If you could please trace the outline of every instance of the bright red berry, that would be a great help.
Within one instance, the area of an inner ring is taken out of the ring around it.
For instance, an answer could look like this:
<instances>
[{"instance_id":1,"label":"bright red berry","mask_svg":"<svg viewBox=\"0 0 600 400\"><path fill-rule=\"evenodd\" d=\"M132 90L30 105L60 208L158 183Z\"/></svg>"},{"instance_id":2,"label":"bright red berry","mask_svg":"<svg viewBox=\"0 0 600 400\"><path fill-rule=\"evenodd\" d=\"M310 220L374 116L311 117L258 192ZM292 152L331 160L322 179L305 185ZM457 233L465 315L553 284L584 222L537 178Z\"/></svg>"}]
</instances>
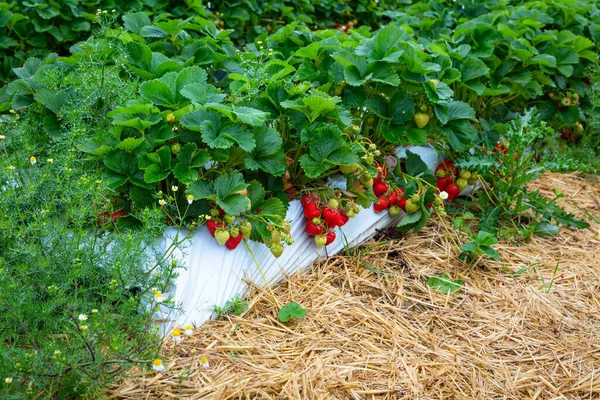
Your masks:
<instances>
[{"instance_id":1,"label":"bright red berry","mask_svg":"<svg viewBox=\"0 0 600 400\"><path fill-rule=\"evenodd\" d=\"M383 196L387 191L388 190L388 186L386 183L382 182L379 182L374 184L373 189L374 192L377 197Z\"/></svg>"},{"instance_id":2,"label":"bright red berry","mask_svg":"<svg viewBox=\"0 0 600 400\"><path fill-rule=\"evenodd\" d=\"M407 199L404 197L403 197L399 199L397 203L398 207L399 207L404 211L406 212L406 207Z\"/></svg>"},{"instance_id":3,"label":"bright red berry","mask_svg":"<svg viewBox=\"0 0 600 400\"><path fill-rule=\"evenodd\" d=\"M385 198L381 197L378 198L379 203L374 203L374 210L377 214L378 213L388 208L389 203L388 202Z\"/></svg>"},{"instance_id":4,"label":"bright red berry","mask_svg":"<svg viewBox=\"0 0 600 400\"><path fill-rule=\"evenodd\" d=\"M207 227L211 235L214 237L215 232L217 228L223 227L225 225L221 222L216 222L216 221L211 219L207 221Z\"/></svg>"},{"instance_id":5,"label":"bright red berry","mask_svg":"<svg viewBox=\"0 0 600 400\"><path fill-rule=\"evenodd\" d=\"M322 214L318 207L314 202L308 202L304 208L304 212L303 213L305 217L305 218L310 219L318 217Z\"/></svg>"},{"instance_id":6,"label":"bright red berry","mask_svg":"<svg viewBox=\"0 0 600 400\"><path fill-rule=\"evenodd\" d=\"M315 236L322 233L323 229L322 225L315 225L311 220L307 220L306 223L305 230L309 236Z\"/></svg>"},{"instance_id":7,"label":"bright red berry","mask_svg":"<svg viewBox=\"0 0 600 400\"><path fill-rule=\"evenodd\" d=\"M118 216L127 216L128 214L123 210L119 210L115 212L111 215L112 220L115 221L120 217Z\"/></svg>"},{"instance_id":8,"label":"bright red berry","mask_svg":"<svg viewBox=\"0 0 600 400\"><path fill-rule=\"evenodd\" d=\"M340 213L341 222L343 222L338 226L342 226L344 225L348 222L350 218L346 215L342 213Z\"/></svg>"},{"instance_id":9,"label":"bright red berry","mask_svg":"<svg viewBox=\"0 0 600 400\"><path fill-rule=\"evenodd\" d=\"M388 198L388 203L391 207L391 205L395 205L397 203L400 192L402 189L398 188L398 189L392 192Z\"/></svg>"},{"instance_id":10,"label":"bright red berry","mask_svg":"<svg viewBox=\"0 0 600 400\"><path fill-rule=\"evenodd\" d=\"M326 225L330 227L341 226L344 224L341 214L338 210L333 209L329 207L325 207L323 210L322 215Z\"/></svg>"},{"instance_id":11,"label":"bright red berry","mask_svg":"<svg viewBox=\"0 0 600 400\"><path fill-rule=\"evenodd\" d=\"M440 191L444 191L449 184L447 180L447 178L437 178L437 187Z\"/></svg>"},{"instance_id":12,"label":"bright red berry","mask_svg":"<svg viewBox=\"0 0 600 400\"><path fill-rule=\"evenodd\" d=\"M233 250L239 245L243 238L243 236L241 232L239 232L237 236L238 237L231 237L227 240L226 245L226 246L229 250Z\"/></svg>"},{"instance_id":13,"label":"bright red berry","mask_svg":"<svg viewBox=\"0 0 600 400\"><path fill-rule=\"evenodd\" d=\"M460 190L457 185L452 184L450 185L448 185L445 190L448 194L448 199L450 200L454 200L460 194Z\"/></svg>"},{"instance_id":14,"label":"bright red berry","mask_svg":"<svg viewBox=\"0 0 600 400\"><path fill-rule=\"evenodd\" d=\"M318 205L320 200L318 195L316 193L310 192L309 192L302 198L301 202L304 208L305 207L306 207L309 202L312 202Z\"/></svg>"},{"instance_id":15,"label":"bright red berry","mask_svg":"<svg viewBox=\"0 0 600 400\"><path fill-rule=\"evenodd\" d=\"M336 236L335 232L331 230L332 231L328 231L326 235L327 240L325 244L326 247L328 245L331 244L334 240L335 242Z\"/></svg>"}]
</instances>

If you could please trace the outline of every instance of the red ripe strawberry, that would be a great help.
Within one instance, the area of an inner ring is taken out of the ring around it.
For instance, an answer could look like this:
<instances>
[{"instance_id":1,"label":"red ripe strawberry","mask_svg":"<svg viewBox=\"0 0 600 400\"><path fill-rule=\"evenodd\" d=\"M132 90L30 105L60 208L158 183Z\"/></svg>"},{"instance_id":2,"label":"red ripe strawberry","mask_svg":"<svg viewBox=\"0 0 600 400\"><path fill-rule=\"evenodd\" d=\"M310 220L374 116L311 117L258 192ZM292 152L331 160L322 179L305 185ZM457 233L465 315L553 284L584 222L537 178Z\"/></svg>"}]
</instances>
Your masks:
<instances>
[{"instance_id":1,"label":"red ripe strawberry","mask_svg":"<svg viewBox=\"0 0 600 400\"><path fill-rule=\"evenodd\" d=\"M343 222L338 226L342 226L344 225L348 222L350 218L346 215L342 213L340 213L341 222Z\"/></svg>"},{"instance_id":2,"label":"red ripe strawberry","mask_svg":"<svg viewBox=\"0 0 600 400\"><path fill-rule=\"evenodd\" d=\"M318 205L320 200L318 195L316 193L310 192L308 193L302 198L301 203L304 206L302 207L306 207L309 202L312 202Z\"/></svg>"},{"instance_id":3,"label":"red ripe strawberry","mask_svg":"<svg viewBox=\"0 0 600 400\"><path fill-rule=\"evenodd\" d=\"M448 194L448 200L454 200L459 195L460 191L460 190L457 185L452 184L450 185L448 185L445 190Z\"/></svg>"},{"instance_id":4,"label":"red ripe strawberry","mask_svg":"<svg viewBox=\"0 0 600 400\"><path fill-rule=\"evenodd\" d=\"M397 203L400 192L403 189L399 188L398 189L392 192L388 198L388 202L389 206L394 205Z\"/></svg>"},{"instance_id":5,"label":"red ripe strawberry","mask_svg":"<svg viewBox=\"0 0 600 400\"><path fill-rule=\"evenodd\" d=\"M437 187L440 191L444 191L449 184L447 180L447 178L437 178Z\"/></svg>"},{"instance_id":6,"label":"red ripe strawberry","mask_svg":"<svg viewBox=\"0 0 600 400\"><path fill-rule=\"evenodd\" d=\"M406 207L407 199L404 197L403 197L399 199L397 203L398 207L399 207L404 211L406 212Z\"/></svg>"},{"instance_id":7,"label":"red ripe strawberry","mask_svg":"<svg viewBox=\"0 0 600 400\"><path fill-rule=\"evenodd\" d=\"M216 221L211 219L207 221L207 227L211 235L214 237L215 232L217 228L220 228L224 226L225 225L221 222L216 222Z\"/></svg>"},{"instance_id":8,"label":"red ripe strawberry","mask_svg":"<svg viewBox=\"0 0 600 400\"><path fill-rule=\"evenodd\" d=\"M227 240L226 245L226 246L229 250L233 250L239 245L243 238L242 234L240 231L237 236L238 237L231 237Z\"/></svg>"},{"instance_id":9,"label":"red ripe strawberry","mask_svg":"<svg viewBox=\"0 0 600 400\"><path fill-rule=\"evenodd\" d=\"M378 198L379 203L374 203L374 210L377 214L378 213L388 208L389 203L388 202L385 198L381 197Z\"/></svg>"},{"instance_id":10,"label":"red ripe strawberry","mask_svg":"<svg viewBox=\"0 0 600 400\"><path fill-rule=\"evenodd\" d=\"M451 172L452 175L457 175L457 170L454 166L452 161L448 160L444 160L435 170L436 174L439 170L443 170L447 172Z\"/></svg>"},{"instance_id":11,"label":"red ripe strawberry","mask_svg":"<svg viewBox=\"0 0 600 400\"><path fill-rule=\"evenodd\" d=\"M377 197L383 196L387 191L388 190L388 186L386 183L382 182L378 182L374 184L373 189L374 192Z\"/></svg>"},{"instance_id":12,"label":"red ripe strawberry","mask_svg":"<svg viewBox=\"0 0 600 400\"><path fill-rule=\"evenodd\" d=\"M330 231L328 231L326 235L327 240L325 244L325 246L326 246L332 243L336 239L336 235L334 231L332 230Z\"/></svg>"},{"instance_id":13,"label":"red ripe strawberry","mask_svg":"<svg viewBox=\"0 0 600 400\"><path fill-rule=\"evenodd\" d=\"M303 215L304 213L305 218L310 219L318 217L322 214L318 207L314 202L310 202L305 206L304 210Z\"/></svg>"},{"instance_id":14,"label":"red ripe strawberry","mask_svg":"<svg viewBox=\"0 0 600 400\"><path fill-rule=\"evenodd\" d=\"M592 85L592 81L590 77L588 76L587 76L583 78L584 83L589 86L590 85Z\"/></svg>"},{"instance_id":15,"label":"red ripe strawberry","mask_svg":"<svg viewBox=\"0 0 600 400\"><path fill-rule=\"evenodd\" d=\"M343 220L339 211L329 207L327 207L323 209L322 216L324 220L326 225L330 227L341 226L344 224Z\"/></svg>"},{"instance_id":16,"label":"red ripe strawberry","mask_svg":"<svg viewBox=\"0 0 600 400\"><path fill-rule=\"evenodd\" d=\"M307 220L306 223L305 229L307 233L311 236L315 236L321 234L323 230L323 229L322 225L315 225L311 220Z\"/></svg>"},{"instance_id":17,"label":"red ripe strawberry","mask_svg":"<svg viewBox=\"0 0 600 400\"><path fill-rule=\"evenodd\" d=\"M120 215L127 216L127 213L123 210L119 210L115 212L111 215L111 217L113 221L117 221Z\"/></svg>"}]
</instances>

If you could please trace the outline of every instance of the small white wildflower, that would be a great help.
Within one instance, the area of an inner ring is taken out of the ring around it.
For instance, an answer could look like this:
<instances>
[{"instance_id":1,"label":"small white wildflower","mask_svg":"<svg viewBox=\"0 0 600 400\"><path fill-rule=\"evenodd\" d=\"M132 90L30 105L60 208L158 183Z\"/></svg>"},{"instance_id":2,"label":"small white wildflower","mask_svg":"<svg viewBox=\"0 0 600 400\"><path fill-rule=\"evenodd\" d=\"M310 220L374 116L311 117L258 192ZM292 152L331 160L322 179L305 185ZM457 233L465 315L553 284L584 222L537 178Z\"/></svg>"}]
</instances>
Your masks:
<instances>
[{"instance_id":1,"label":"small white wildflower","mask_svg":"<svg viewBox=\"0 0 600 400\"><path fill-rule=\"evenodd\" d=\"M86 325L81 325L80 328L83 332L84 331L88 330L88 326Z\"/></svg>"},{"instance_id":2,"label":"small white wildflower","mask_svg":"<svg viewBox=\"0 0 600 400\"><path fill-rule=\"evenodd\" d=\"M31 156L29 159L29 160L31 164L31 165L35 165L37 161L36 157L35 156Z\"/></svg>"},{"instance_id":3,"label":"small white wildflower","mask_svg":"<svg viewBox=\"0 0 600 400\"><path fill-rule=\"evenodd\" d=\"M94 313L98 313L98 310L96 309L92 309L91 312Z\"/></svg>"},{"instance_id":4,"label":"small white wildflower","mask_svg":"<svg viewBox=\"0 0 600 400\"><path fill-rule=\"evenodd\" d=\"M88 320L88 316L85 314L81 314L78 316L78 320L81 321L86 321Z\"/></svg>"},{"instance_id":5,"label":"small white wildflower","mask_svg":"<svg viewBox=\"0 0 600 400\"><path fill-rule=\"evenodd\" d=\"M59 355L63 353L59 350L55 350L54 354L57 355Z\"/></svg>"},{"instance_id":6,"label":"small white wildflower","mask_svg":"<svg viewBox=\"0 0 600 400\"><path fill-rule=\"evenodd\" d=\"M261 45L263 42L259 40L258 42L257 40L257 44Z\"/></svg>"},{"instance_id":7,"label":"small white wildflower","mask_svg":"<svg viewBox=\"0 0 600 400\"><path fill-rule=\"evenodd\" d=\"M154 298L157 303L162 303L165 299L165 298L162 293L163 292L157 291L154 294Z\"/></svg>"},{"instance_id":8,"label":"small white wildflower","mask_svg":"<svg viewBox=\"0 0 600 400\"><path fill-rule=\"evenodd\" d=\"M178 186L173 185L171 188L171 189L173 192L177 192L178 190Z\"/></svg>"},{"instance_id":9,"label":"small white wildflower","mask_svg":"<svg viewBox=\"0 0 600 400\"><path fill-rule=\"evenodd\" d=\"M204 356L200 358L200 364L205 368L209 368L209 361L207 357L205 356Z\"/></svg>"},{"instance_id":10,"label":"small white wildflower","mask_svg":"<svg viewBox=\"0 0 600 400\"><path fill-rule=\"evenodd\" d=\"M193 332L193 327L190 325L186 325L185 327L184 334L187 336L192 336Z\"/></svg>"},{"instance_id":11,"label":"small white wildflower","mask_svg":"<svg viewBox=\"0 0 600 400\"><path fill-rule=\"evenodd\" d=\"M159 202L159 205L164 206L166 203L167 202L163 199L161 199L157 202Z\"/></svg>"},{"instance_id":12,"label":"small white wildflower","mask_svg":"<svg viewBox=\"0 0 600 400\"><path fill-rule=\"evenodd\" d=\"M11 384L13 382L13 378L11 377L6 377L5 379L5 383L7 384Z\"/></svg>"},{"instance_id":13,"label":"small white wildflower","mask_svg":"<svg viewBox=\"0 0 600 400\"><path fill-rule=\"evenodd\" d=\"M155 359L153 362L153 369L157 372L161 372L165 370L165 368L161 359Z\"/></svg>"},{"instance_id":14,"label":"small white wildflower","mask_svg":"<svg viewBox=\"0 0 600 400\"><path fill-rule=\"evenodd\" d=\"M178 329L174 329L171 334L172 338L172 340L176 343L182 342L181 341L181 331Z\"/></svg>"},{"instance_id":15,"label":"small white wildflower","mask_svg":"<svg viewBox=\"0 0 600 400\"><path fill-rule=\"evenodd\" d=\"M12 171L15 170L15 167L11 165L7 168Z\"/></svg>"},{"instance_id":16,"label":"small white wildflower","mask_svg":"<svg viewBox=\"0 0 600 400\"><path fill-rule=\"evenodd\" d=\"M48 158L47 161L47 163L53 163L54 160L52 158Z\"/></svg>"},{"instance_id":17,"label":"small white wildflower","mask_svg":"<svg viewBox=\"0 0 600 400\"><path fill-rule=\"evenodd\" d=\"M191 194L187 196L188 205L189 204L191 205L194 199L193 194L192 196Z\"/></svg>"},{"instance_id":18,"label":"small white wildflower","mask_svg":"<svg viewBox=\"0 0 600 400\"><path fill-rule=\"evenodd\" d=\"M0 135L0 140L4 140L5 139L5 135Z\"/></svg>"},{"instance_id":19,"label":"small white wildflower","mask_svg":"<svg viewBox=\"0 0 600 400\"><path fill-rule=\"evenodd\" d=\"M440 191L439 197L443 200L444 200L448 199L448 195L449 196L447 192L446 191L442 191L441 193Z\"/></svg>"}]
</instances>

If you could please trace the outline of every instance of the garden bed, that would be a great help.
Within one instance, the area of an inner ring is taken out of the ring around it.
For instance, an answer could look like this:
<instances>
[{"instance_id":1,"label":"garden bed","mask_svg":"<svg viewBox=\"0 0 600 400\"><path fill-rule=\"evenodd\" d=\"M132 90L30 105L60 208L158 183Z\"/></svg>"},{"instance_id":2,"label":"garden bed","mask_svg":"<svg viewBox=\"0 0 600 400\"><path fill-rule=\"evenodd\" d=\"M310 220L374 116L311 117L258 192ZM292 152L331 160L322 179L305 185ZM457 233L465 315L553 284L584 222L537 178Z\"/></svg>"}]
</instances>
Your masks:
<instances>
[{"instance_id":1,"label":"garden bed","mask_svg":"<svg viewBox=\"0 0 600 400\"><path fill-rule=\"evenodd\" d=\"M547 195L558 185L567 195L558 202L567 210L593 224L587 230L564 230L552 238L533 237L529 242L520 244L503 241L497 246L503 260L482 259L471 266L458 262L452 239L439 223L430 224L418 234L399 237L382 235L347 255L331 257L315 265L310 273L291 276L273 289L279 302L298 301L309 311L306 318L290 325L277 322L278 306L267 290L255 286L250 297L250 309L241 317L229 317L204 324L175 348L170 340L165 342L167 371L163 374L139 370L139 376L121 380L111 393L119 399L164 398L280 398L407 398L548 398L561 395L565 398L595 397L600 390L600 376L593 371L598 362L600 340L595 333L600 323L598 276L600 237L600 183L576 175L547 174L531 185ZM442 273L464 281L459 292L445 295L427 285L427 279ZM199 362L202 356L208 357L209 367L204 369Z\"/></svg>"}]
</instances>

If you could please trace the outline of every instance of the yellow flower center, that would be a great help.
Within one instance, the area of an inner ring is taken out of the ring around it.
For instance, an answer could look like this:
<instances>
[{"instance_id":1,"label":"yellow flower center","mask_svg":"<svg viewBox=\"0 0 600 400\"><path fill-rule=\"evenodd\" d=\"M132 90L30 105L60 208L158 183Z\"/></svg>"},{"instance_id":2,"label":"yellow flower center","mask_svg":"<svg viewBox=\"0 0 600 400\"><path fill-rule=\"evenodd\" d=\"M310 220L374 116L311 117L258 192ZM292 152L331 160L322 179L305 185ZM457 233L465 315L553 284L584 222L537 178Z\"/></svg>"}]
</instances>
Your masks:
<instances>
[{"instance_id":1,"label":"yellow flower center","mask_svg":"<svg viewBox=\"0 0 600 400\"><path fill-rule=\"evenodd\" d=\"M161 359L156 359L153 361L153 365L159 367L157 366L161 366L163 362L162 361Z\"/></svg>"},{"instance_id":2,"label":"yellow flower center","mask_svg":"<svg viewBox=\"0 0 600 400\"><path fill-rule=\"evenodd\" d=\"M175 329L174 331L173 329L172 335L175 336L180 336L181 333L179 329Z\"/></svg>"}]
</instances>

